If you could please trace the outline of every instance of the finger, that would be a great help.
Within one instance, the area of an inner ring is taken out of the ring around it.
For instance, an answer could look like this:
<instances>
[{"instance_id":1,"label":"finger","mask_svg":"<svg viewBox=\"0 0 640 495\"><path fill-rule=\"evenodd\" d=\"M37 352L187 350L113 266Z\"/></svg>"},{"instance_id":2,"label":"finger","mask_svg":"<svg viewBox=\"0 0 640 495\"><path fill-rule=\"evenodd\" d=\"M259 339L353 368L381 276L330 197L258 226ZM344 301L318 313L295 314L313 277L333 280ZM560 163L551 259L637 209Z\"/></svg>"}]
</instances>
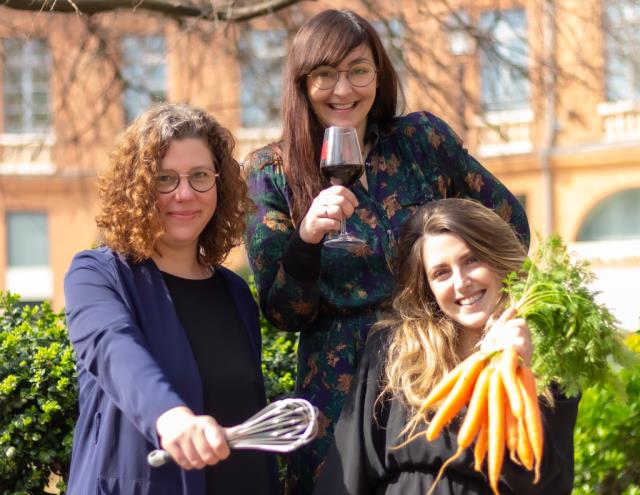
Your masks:
<instances>
[{"instance_id":1,"label":"finger","mask_svg":"<svg viewBox=\"0 0 640 495\"><path fill-rule=\"evenodd\" d=\"M190 438L181 437L180 442L164 448L170 453L170 454L176 463L182 468L186 470L191 470L191 469L204 467L204 463L198 456L197 451Z\"/></svg>"},{"instance_id":2,"label":"finger","mask_svg":"<svg viewBox=\"0 0 640 495\"><path fill-rule=\"evenodd\" d=\"M209 442L206 433L207 427L205 426L200 434L193 438L193 443L199 457L204 464L209 465L214 465L220 460L214 449Z\"/></svg>"},{"instance_id":3,"label":"finger","mask_svg":"<svg viewBox=\"0 0 640 495\"><path fill-rule=\"evenodd\" d=\"M341 198L347 201L352 204L354 208L358 206L358 201L354 193L349 189L343 186L333 186L324 190L318 195L318 199L322 199L322 202L329 204L332 204L340 201Z\"/></svg>"},{"instance_id":4,"label":"finger","mask_svg":"<svg viewBox=\"0 0 640 495\"><path fill-rule=\"evenodd\" d=\"M230 451L223 429L212 419L213 423L208 424L205 428L204 432L207 440L210 446L220 460L226 459L229 455Z\"/></svg>"}]
</instances>

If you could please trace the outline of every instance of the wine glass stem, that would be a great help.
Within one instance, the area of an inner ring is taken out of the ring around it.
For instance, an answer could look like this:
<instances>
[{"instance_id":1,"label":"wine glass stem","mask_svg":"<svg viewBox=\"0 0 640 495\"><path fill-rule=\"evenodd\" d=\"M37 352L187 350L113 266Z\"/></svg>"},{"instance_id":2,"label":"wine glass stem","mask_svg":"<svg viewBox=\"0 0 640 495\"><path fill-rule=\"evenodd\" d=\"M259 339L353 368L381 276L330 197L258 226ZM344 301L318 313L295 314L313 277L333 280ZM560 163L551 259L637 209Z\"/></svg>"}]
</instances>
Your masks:
<instances>
[{"instance_id":1,"label":"wine glass stem","mask_svg":"<svg viewBox=\"0 0 640 495\"><path fill-rule=\"evenodd\" d=\"M347 237L346 220L343 216L341 219L341 225L339 237L342 238L343 238Z\"/></svg>"}]
</instances>

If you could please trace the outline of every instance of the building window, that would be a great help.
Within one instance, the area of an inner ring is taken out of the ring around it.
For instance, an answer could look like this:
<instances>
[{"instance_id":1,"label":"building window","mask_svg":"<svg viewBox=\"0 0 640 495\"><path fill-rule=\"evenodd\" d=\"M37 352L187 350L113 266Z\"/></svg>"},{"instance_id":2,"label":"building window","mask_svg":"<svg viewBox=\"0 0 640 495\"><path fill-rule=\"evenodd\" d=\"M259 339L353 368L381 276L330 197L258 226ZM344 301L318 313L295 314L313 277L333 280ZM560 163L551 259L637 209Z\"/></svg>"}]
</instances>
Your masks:
<instances>
[{"instance_id":1,"label":"building window","mask_svg":"<svg viewBox=\"0 0 640 495\"><path fill-rule=\"evenodd\" d=\"M131 35L123 37L122 44L123 63L122 72L124 83L123 105L126 123L129 123L154 103L166 100L167 92L167 75L165 41L164 36L135 36Z\"/></svg>"},{"instance_id":2,"label":"building window","mask_svg":"<svg viewBox=\"0 0 640 495\"><path fill-rule=\"evenodd\" d=\"M7 290L20 296L21 300L32 302L40 302L53 297L53 274L49 262L49 248L48 219L46 213L26 212L12 212L7 214L8 264L6 275L5 286Z\"/></svg>"},{"instance_id":3,"label":"building window","mask_svg":"<svg viewBox=\"0 0 640 495\"><path fill-rule=\"evenodd\" d=\"M605 44L605 84L607 101L640 100L640 68L637 55L640 50L640 4L631 0L606 0L604 10L604 26L606 39Z\"/></svg>"},{"instance_id":4,"label":"building window","mask_svg":"<svg viewBox=\"0 0 640 495\"><path fill-rule=\"evenodd\" d=\"M244 33L240 43L241 71L241 86L242 126L251 128L262 127L277 127L281 124L280 117L282 90L282 66L285 54L286 32L281 30L262 30L260 31L248 31Z\"/></svg>"},{"instance_id":5,"label":"building window","mask_svg":"<svg viewBox=\"0 0 640 495\"><path fill-rule=\"evenodd\" d=\"M4 40L2 44L4 60L3 83L4 89L4 133L43 133L49 128L51 115L50 108L50 56L48 46L45 40L39 39L25 40L12 38Z\"/></svg>"},{"instance_id":6,"label":"building window","mask_svg":"<svg viewBox=\"0 0 640 495\"><path fill-rule=\"evenodd\" d=\"M480 18L480 27L490 41L488 44L481 44L480 49L481 79L481 93L483 109L487 112L524 109L530 107L530 86L528 72L528 47L526 17L525 9L511 9L505 10L484 12Z\"/></svg>"},{"instance_id":7,"label":"building window","mask_svg":"<svg viewBox=\"0 0 640 495\"><path fill-rule=\"evenodd\" d=\"M8 259L10 267L39 266L46 266L49 264L48 243L47 215L43 213L20 212L8 213L7 219L8 231Z\"/></svg>"},{"instance_id":8,"label":"building window","mask_svg":"<svg viewBox=\"0 0 640 495\"><path fill-rule=\"evenodd\" d=\"M631 189L616 193L598 204L590 213L582 225L577 237L577 241L596 241L613 240L640 239L640 189Z\"/></svg>"}]
</instances>

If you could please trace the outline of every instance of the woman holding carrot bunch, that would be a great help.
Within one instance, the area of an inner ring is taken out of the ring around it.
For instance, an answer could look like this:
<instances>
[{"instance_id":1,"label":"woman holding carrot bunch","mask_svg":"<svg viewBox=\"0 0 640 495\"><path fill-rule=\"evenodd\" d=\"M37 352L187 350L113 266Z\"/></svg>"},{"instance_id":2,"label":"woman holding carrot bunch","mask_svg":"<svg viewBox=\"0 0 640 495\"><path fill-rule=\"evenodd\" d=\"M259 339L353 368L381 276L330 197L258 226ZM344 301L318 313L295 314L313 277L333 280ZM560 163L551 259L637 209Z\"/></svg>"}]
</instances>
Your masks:
<instances>
[{"instance_id":1,"label":"woman holding carrot bunch","mask_svg":"<svg viewBox=\"0 0 640 495\"><path fill-rule=\"evenodd\" d=\"M526 252L510 225L489 209L474 201L462 199L447 199L433 202L421 208L406 225L398 249L398 282L391 315L376 325L370 336L336 429L335 438L314 494L488 494L492 492L504 494L567 494L571 492L573 479L573 434L579 402L551 390L553 406L543 399L539 402L540 419L531 434L529 446L544 448L536 457L536 464L515 446L497 454L490 450L486 458L479 449L481 441L462 439L468 416L482 430L481 422L496 402L509 412L508 400L504 392L497 393L490 387L485 388L484 409L475 406L473 401L449 422L438 422L439 410L425 407L429 396L454 369L460 369L482 356L484 368L493 372L491 357L500 349L516 350L519 370L527 370L534 350L526 320L514 317L514 308L507 308L502 283L506 275L521 268ZM488 427L487 443L491 443L497 438L507 444L507 422L502 420L500 428ZM522 393L523 402L537 402L535 392ZM496 464L492 458L499 455L502 462ZM452 401L442 400L441 408Z\"/></svg>"}]
</instances>

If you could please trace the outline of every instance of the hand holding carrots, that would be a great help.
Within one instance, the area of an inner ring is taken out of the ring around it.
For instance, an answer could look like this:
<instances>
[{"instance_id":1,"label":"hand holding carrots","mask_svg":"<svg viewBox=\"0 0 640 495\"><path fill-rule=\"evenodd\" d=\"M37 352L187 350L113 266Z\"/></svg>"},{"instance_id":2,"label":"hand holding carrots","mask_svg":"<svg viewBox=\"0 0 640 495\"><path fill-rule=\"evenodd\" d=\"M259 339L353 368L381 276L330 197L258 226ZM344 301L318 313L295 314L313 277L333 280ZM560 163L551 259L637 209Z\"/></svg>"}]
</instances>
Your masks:
<instances>
[{"instance_id":1,"label":"hand holding carrots","mask_svg":"<svg viewBox=\"0 0 640 495\"><path fill-rule=\"evenodd\" d=\"M444 463L430 491L431 492L449 464L463 453L476 440L474 451L475 469L481 471L486 456L489 483L495 495L499 495L498 483L504 457L507 450L513 461L529 470L535 470L534 483L538 481L540 465L543 452L543 435L541 417L536 390L535 378L525 360L520 357L522 352L530 361L532 348L531 339L527 327L516 320L509 320L515 312L509 311L496 320L488 335L494 334L495 341L470 356L447 375L434 389L423 405L422 411L426 411L440 401L439 407L430 422L425 434L428 441L436 439L447 424L468 404L467 412L458 432L458 448L455 454Z\"/></svg>"},{"instance_id":2,"label":"hand holding carrots","mask_svg":"<svg viewBox=\"0 0 640 495\"><path fill-rule=\"evenodd\" d=\"M526 320L519 318L514 318L516 313L515 308L511 307L507 309L496 319L491 318L487 324L487 330L483 338L480 343L480 350L486 353L491 353L513 346L521 357L526 365L530 366L533 352L533 348L530 331Z\"/></svg>"}]
</instances>

